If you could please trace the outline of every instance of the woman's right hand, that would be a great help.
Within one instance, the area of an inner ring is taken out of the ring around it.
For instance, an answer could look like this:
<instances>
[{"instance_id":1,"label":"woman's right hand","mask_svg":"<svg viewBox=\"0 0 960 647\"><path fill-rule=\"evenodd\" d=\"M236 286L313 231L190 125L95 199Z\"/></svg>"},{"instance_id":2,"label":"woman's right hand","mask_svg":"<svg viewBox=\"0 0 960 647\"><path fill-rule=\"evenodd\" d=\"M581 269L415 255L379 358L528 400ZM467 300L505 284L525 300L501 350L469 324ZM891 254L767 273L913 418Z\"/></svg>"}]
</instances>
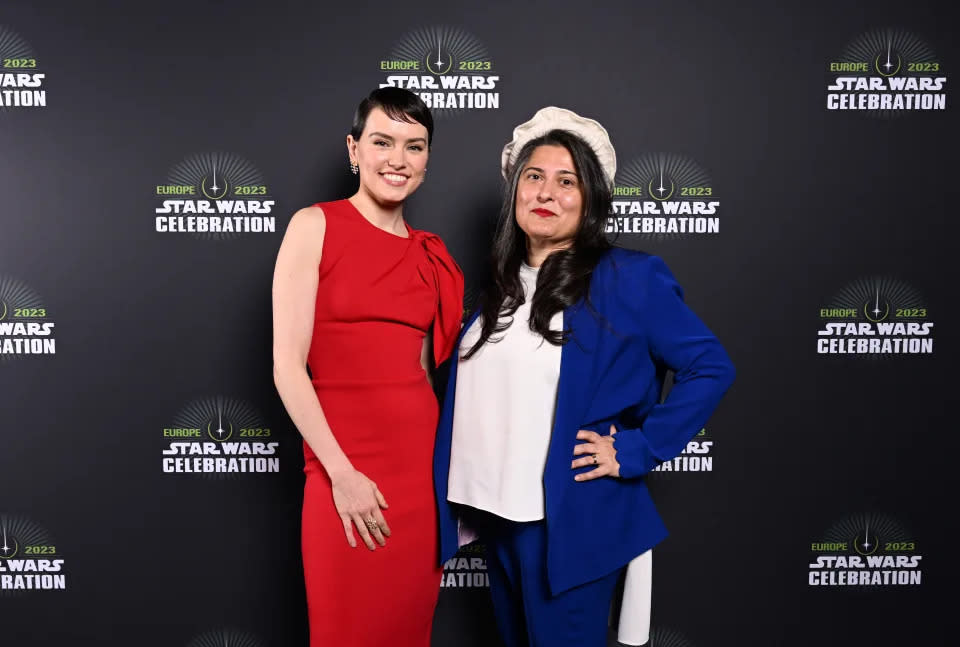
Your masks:
<instances>
[{"instance_id":1,"label":"woman's right hand","mask_svg":"<svg viewBox=\"0 0 960 647\"><path fill-rule=\"evenodd\" d=\"M348 543L352 548L357 545L353 529L354 524L363 541L370 550L375 550L375 542L381 546L385 546L385 537L390 537L391 531L380 510L388 507L385 499L374 482L357 470L348 470L331 477L332 490L335 506L343 524Z\"/></svg>"}]
</instances>

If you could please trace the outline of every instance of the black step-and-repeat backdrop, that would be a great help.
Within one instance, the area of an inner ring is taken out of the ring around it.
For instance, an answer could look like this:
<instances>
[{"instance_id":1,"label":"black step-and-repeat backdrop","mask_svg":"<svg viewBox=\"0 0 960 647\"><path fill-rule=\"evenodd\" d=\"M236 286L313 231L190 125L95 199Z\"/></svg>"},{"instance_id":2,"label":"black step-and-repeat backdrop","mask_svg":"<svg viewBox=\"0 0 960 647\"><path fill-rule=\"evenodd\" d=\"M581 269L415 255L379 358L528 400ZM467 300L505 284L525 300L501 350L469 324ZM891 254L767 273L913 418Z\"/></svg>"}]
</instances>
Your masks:
<instances>
[{"instance_id":1,"label":"black step-and-repeat backdrop","mask_svg":"<svg viewBox=\"0 0 960 647\"><path fill-rule=\"evenodd\" d=\"M4 1L0 17L0 635L8 645L305 646L307 632L299 546L302 445L271 384L270 286L273 261L290 214L306 204L348 196L355 188L343 143L355 106L372 88L388 83L419 91L438 117L429 177L404 211L412 225L440 234L464 269L471 294L480 286L499 198L499 155L514 126L546 104L567 107L603 122L617 147L619 167L609 230L621 245L662 255L687 289L688 300L726 344L738 368L738 382L708 425L682 455L648 477L672 536L655 550L651 642L657 647L756 645L944 644L957 574L953 546L957 312L953 281L958 128L952 83L958 47L950 2L651 2L373 3L69 2ZM495 646L482 550L448 563L435 623L434 646ZM370 593L370 614L405 592L358 580Z\"/></svg>"}]
</instances>

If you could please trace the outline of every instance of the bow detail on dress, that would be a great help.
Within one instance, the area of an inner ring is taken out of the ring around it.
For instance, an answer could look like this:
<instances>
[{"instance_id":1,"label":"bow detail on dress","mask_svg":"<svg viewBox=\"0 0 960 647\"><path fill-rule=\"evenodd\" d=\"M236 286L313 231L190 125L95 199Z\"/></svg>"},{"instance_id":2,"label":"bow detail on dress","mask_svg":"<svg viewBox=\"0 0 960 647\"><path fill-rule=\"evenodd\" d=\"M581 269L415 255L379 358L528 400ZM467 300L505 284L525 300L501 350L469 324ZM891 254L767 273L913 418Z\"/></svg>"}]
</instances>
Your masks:
<instances>
[{"instance_id":1,"label":"bow detail on dress","mask_svg":"<svg viewBox=\"0 0 960 647\"><path fill-rule=\"evenodd\" d=\"M433 330L433 349L435 362L438 366L449 357L453 351L459 332L463 314L464 280L462 271L450 255L440 237L426 231L412 230L414 241L424 248L430 267L430 277L423 277L432 282L436 289L437 299Z\"/></svg>"}]
</instances>

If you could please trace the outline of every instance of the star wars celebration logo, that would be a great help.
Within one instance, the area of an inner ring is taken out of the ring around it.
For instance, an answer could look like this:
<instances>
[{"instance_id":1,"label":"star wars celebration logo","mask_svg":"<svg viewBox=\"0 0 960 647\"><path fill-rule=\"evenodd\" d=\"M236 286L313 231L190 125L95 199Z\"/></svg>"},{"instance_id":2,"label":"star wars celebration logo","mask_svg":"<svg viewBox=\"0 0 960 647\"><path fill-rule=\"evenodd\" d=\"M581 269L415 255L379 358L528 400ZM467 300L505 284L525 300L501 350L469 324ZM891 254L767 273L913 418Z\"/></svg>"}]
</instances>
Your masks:
<instances>
[{"instance_id":1,"label":"star wars celebration logo","mask_svg":"<svg viewBox=\"0 0 960 647\"><path fill-rule=\"evenodd\" d=\"M888 278L873 278L853 282L841 290L826 306L819 309L820 327L817 333L816 348L819 355L853 355L877 357L895 355L928 355L934 352L933 323L929 311L918 292L911 287L897 280Z\"/></svg>"},{"instance_id":2,"label":"star wars celebration logo","mask_svg":"<svg viewBox=\"0 0 960 647\"><path fill-rule=\"evenodd\" d=\"M444 115L469 110L498 109L500 105L500 93L496 88L501 78L485 46L473 35L457 28L444 26L434 26L416 30L405 35L394 47L385 60L380 61L380 71L386 75L379 87L393 86L407 89L419 95L427 106L436 114Z\"/></svg>"},{"instance_id":3,"label":"star wars celebration logo","mask_svg":"<svg viewBox=\"0 0 960 647\"><path fill-rule=\"evenodd\" d=\"M444 564L440 587L451 589L456 588L480 588L489 587L489 579L485 556L486 552L485 547L482 543L475 542L461 548L456 555Z\"/></svg>"},{"instance_id":4,"label":"star wars celebration logo","mask_svg":"<svg viewBox=\"0 0 960 647\"><path fill-rule=\"evenodd\" d=\"M43 87L46 75L39 71L38 59L29 44L13 31L0 26L0 112L13 109L46 107L47 103L46 91Z\"/></svg>"},{"instance_id":5,"label":"star wars celebration logo","mask_svg":"<svg viewBox=\"0 0 960 647\"><path fill-rule=\"evenodd\" d=\"M0 276L0 362L25 355L52 355L56 353L55 324L48 309L41 298L26 285L16 280Z\"/></svg>"},{"instance_id":6,"label":"star wars celebration logo","mask_svg":"<svg viewBox=\"0 0 960 647\"><path fill-rule=\"evenodd\" d=\"M163 446L161 464L165 474L198 474L214 478L238 477L243 474L276 473L280 471L278 452L279 442L275 440L274 432L251 406L243 401L222 397L215 397L191 402L174 419L171 425L162 429Z\"/></svg>"},{"instance_id":7,"label":"star wars celebration logo","mask_svg":"<svg viewBox=\"0 0 960 647\"><path fill-rule=\"evenodd\" d=\"M915 111L946 110L946 78L941 62L928 45L913 35L901 30L888 29L872 31L862 35L846 46L838 58L828 63L827 109L833 111L843 110L864 111L883 117Z\"/></svg>"},{"instance_id":8,"label":"star wars celebration logo","mask_svg":"<svg viewBox=\"0 0 960 647\"><path fill-rule=\"evenodd\" d=\"M810 543L811 556L807 581L810 586L830 586L871 588L920 585L922 578L921 562L922 558L916 540L895 520L885 515L875 514L861 514L848 517L830 528L821 539Z\"/></svg>"},{"instance_id":9,"label":"star wars celebration logo","mask_svg":"<svg viewBox=\"0 0 960 647\"><path fill-rule=\"evenodd\" d=\"M67 586L67 578L65 570L65 560L57 545L46 531L36 524L24 518L0 514L0 593L9 595L31 590L65 590Z\"/></svg>"},{"instance_id":10,"label":"star wars celebration logo","mask_svg":"<svg viewBox=\"0 0 960 647\"><path fill-rule=\"evenodd\" d=\"M185 647L265 647L265 643L253 635L248 633L231 629L220 629L218 630L208 631L193 638Z\"/></svg>"},{"instance_id":11,"label":"star wars celebration logo","mask_svg":"<svg viewBox=\"0 0 960 647\"><path fill-rule=\"evenodd\" d=\"M713 451L714 441L704 427L687 445L681 454L671 460L662 463L653 469L653 474L669 474L681 472L713 472Z\"/></svg>"},{"instance_id":12,"label":"star wars celebration logo","mask_svg":"<svg viewBox=\"0 0 960 647\"><path fill-rule=\"evenodd\" d=\"M618 172L606 232L617 234L638 234L654 239L677 238L687 235L709 235L719 233L720 221L719 212L720 202L712 182L705 170L688 158L672 154L647 154L633 161Z\"/></svg>"},{"instance_id":13,"label":"star wars celebration logo","mask_svg":"<svg viewBox=\"0 0 960 647\"><path fill-rule=\"evenodd\" d=\"M270 196L269 189L259 171L245 159L231 153L206 153L190 155L172 168L165 183L155 186L155 231L159 233L190 233L200 238L219 240L233 238L245 233L272 233L276 231L276 218L272 213L275 202Z\"/></svg>"}]
</instances>

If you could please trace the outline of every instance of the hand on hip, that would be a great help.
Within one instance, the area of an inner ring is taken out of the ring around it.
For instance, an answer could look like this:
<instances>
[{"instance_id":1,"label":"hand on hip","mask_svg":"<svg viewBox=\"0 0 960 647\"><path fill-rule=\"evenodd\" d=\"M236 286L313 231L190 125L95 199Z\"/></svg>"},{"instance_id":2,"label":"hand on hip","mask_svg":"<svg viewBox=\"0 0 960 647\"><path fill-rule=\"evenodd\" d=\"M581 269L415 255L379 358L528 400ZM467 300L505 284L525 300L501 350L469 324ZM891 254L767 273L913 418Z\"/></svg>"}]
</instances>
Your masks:
<instances>
[{"instance_id":1,"label":"hand on hip","mask_svg":"<svg viewBox=\"0 0 960 647\"><path fill-rule=\"evenodd\" d=\"M571 468L573 469L595 465L594 469L577 474L574 478L578 481L587 481L606 476L619 477L620 464L616 459L616 450L614 446L614 436L617 432L615 425L610 425L610 435L604 436L589 430L578 430L577 439L587 441L574 446L574 456L583 456L572 461Z\"/></svg>"}]
</instances>

